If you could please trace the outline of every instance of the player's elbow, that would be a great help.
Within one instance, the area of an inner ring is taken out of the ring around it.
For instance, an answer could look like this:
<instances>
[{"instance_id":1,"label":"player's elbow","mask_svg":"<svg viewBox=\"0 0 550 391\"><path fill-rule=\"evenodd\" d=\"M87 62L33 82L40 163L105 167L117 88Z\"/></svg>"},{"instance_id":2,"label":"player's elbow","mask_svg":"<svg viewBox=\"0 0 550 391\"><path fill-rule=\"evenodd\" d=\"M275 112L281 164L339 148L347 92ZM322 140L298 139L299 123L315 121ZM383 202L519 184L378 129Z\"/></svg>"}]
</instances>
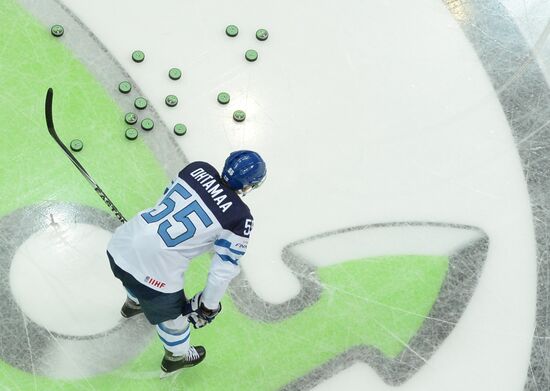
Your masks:
<instances>
[{"instance_id":1,"label":"player's elbow","mask_svg":"<svg viewBox=\"0 0 550 391\"><path fill-rule=\"evenodd\" d=\"M215 279L221 281L231 280L240 273L240 267L238 262L232 263L234 262L225 261L217 254L219 260L214 267L212 267L209 273L210 277Z\"/></svg>"}]
</instances>

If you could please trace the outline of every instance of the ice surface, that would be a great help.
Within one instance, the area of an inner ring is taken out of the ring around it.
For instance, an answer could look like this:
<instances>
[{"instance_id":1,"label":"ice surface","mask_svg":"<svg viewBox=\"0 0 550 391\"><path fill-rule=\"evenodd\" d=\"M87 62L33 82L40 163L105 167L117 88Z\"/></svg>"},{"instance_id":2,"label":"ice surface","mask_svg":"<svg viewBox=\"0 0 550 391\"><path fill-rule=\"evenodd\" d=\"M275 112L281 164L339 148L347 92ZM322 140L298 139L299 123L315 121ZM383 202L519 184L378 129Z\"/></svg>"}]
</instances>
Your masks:
<instances>
[{"instance_id":1,"label":"ice surface","mask_svg":"<svg viewBox=\"0 0 550 391\"><path fill-rule=\"evenodd\" d=\"M160 386L155 376L161 351L146 324L117 324L100 338L74 340L58 334L60 318L42 320L24 309L25 287L14 284L6 294L0 349L8 365L0 367L0 385L8 389L115 389L123 385L137 389L292 389L516 390L543 391L550 387L548 210L550 94L543 75L549 76L548 20L550 9L545 1L487 0L359 1L200 2L94 1L63 0L64 10L54 1L19 0L45 26L61 21L67 32L61 42L86 68L124 112L131 108L131 98L116 93L118 81L128 78L152 103L150 114L159 125L153 133L141 135L146 149L125 148L131 159L117 154L116 120L100 113L91 102L103 102L73 68L62 76L84 84L64 84L53 70L45 82L65 88L57 102L67 107L60 123L62 128L94 126L82 157L121 209L133 213L157 200L161 185L189 160L203 159L220 166L228 151L239 148L258 149L270 164L267 184L246 198L257 221L241 277L235 281L219 321L192 338L207 344L210 356L203 366ZM57 200L55 216L65 216L65 227L86 224L112 231L115 223L91 209L75 207L70 202L101 207L92 190L69 175L73 169L58 150L5 145L0 155L22 164L38 157L57 186L30 187L25 180L1 182L3 194L23 193L21 203L6 201L0 221L4 254L0 274L4 281L39 253L48 254L48 273L66 272L74 248L91 262L94 254L75 236L58 252L61 262L52 262L59 237L48 228L49 217L41 203ZM66 333L89 334L113 324L112 312L120 303L105 290L93 298L104 313L97 322ZM31 58L4 73L40 71L45 58ZM182 139L169 136L174 122L185 122L190 130ZM27 116L38 129L43 120L41 100ZM221 108L214 99L222 89L232 94L231 106ZM181 99L177 110L163 106L164 96L174 93ZM42 383L38 376L81 379L75 383ZM165 75L173 65L183 69L183 79L174 83ZM259 61L251 65L242 59L245 49L258 49ZM241 32L235 40L224 36L225 25L237 23ZM142 65L131 62L130 51L140 48L148 58ZM235 108L247 111L247 121L235 125L230 116ZM43 96L32 83L19 93L29 99ZM258 43L253 33L262 26L270 31L269 41ZM1 120L10 125L21 109L14 106ZM105 238L89 237L88 246L103 248ZM100 124L78 123L83 115L102 119ZM17 17L13 12L0 12L4 25ZM31 228L20 232L13 227L19 220ZM234 367L236 350L244 362ZM55 296L55 284L44 298ZM26 378L11 367L33 375ZM74 287L64 281L66 292Z\"/></svg>"},{"instance_id":2,"label":"ice surface","mask_svg":"<svg viewBox=\"0 0 550 391\"><path fill-rule=\"evenodd\" d=\"M54 222L49 227L30 236L18 249L14 255L10 269L10 287L16 301L26 316L53 332L73 336L85 336L107 331L118 323L120 306L113 298L124 299L126 295L121 285L110 277L112 273L107 263L102 261L111 232L93 226L84 224L58 224Z\"/></svg>"}]
</instances>

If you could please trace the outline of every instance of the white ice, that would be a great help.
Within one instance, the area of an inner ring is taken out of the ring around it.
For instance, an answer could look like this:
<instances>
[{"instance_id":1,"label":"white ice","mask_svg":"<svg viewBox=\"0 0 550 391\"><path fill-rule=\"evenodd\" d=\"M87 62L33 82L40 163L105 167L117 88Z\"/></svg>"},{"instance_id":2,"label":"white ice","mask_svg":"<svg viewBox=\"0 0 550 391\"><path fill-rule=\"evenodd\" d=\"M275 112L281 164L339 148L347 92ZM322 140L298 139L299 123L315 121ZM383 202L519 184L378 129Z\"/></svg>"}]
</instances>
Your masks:
<instances>
[{"instance_id":1,"label":"white ice","mask_svg":"<svg viewBox=\"0 0 550 391\"><path fill-rule=\"evenodd\" d=\"M298 282L281 260L281 250L288 243L331 230L372 223L399 221L431 221L480 226L490 236L491 246L476 292L456 328L425 366L400 389L413 390L519 390L524 385L534 324L536 279L534 235L527 192L519 160L507 121L480 61L455 20L440 0L348 1L289 1L262 2L247 0L224 2L97 0L93 2L66 0L62 1L80 17L138 83L168 125L184 119L190 131L179 143L189 158L209 161L220 167L228 151L244 147L259 150L270 164L267 184L246 199L256 218L255 232L243 268L259 297L271 303L282 303L298 293ZM358 364L319 386L317 390L340 389L389 390L368 366ZM232 94L232 106L223 108L211 103L222 89ZM166 78L166 71L174 65L183 69L184 77L176 86ZM230 120L232 109L245 109L249 118L239 126ZM248 48L258 48L260 57L256 64L246 63L241 56ZM163 106L164 97L171 92L181 99L177 111ZM131 51L138 48L146 52L147 62L137 65L130 60ZM230 40L222 32L230 22L241 29L238 39ZM262 45L254 39L254 31L263 26L272 34ZM521 2L507 1L519 16ZM541 28L530 31L534 43Z\"/></svg>"},{"instance_id":2,"label":"white ice","mask_svg":"<svg viewBox=\"0 0 550 391\"><path fill-rule=\"evenodd\" d=\"M10 269L10 287L15 299L22 310L29 318L52 332L69 336L88 336L108 331L118 323L120 318L120 304L126 295L118 280L112 278L112 273L107 262L101 261L105 259L105 249L111 233L98 227L87 224L69 224L65 222L61 224L53 224L29 237L16 251Z\"/></svg>"}]
</instances>

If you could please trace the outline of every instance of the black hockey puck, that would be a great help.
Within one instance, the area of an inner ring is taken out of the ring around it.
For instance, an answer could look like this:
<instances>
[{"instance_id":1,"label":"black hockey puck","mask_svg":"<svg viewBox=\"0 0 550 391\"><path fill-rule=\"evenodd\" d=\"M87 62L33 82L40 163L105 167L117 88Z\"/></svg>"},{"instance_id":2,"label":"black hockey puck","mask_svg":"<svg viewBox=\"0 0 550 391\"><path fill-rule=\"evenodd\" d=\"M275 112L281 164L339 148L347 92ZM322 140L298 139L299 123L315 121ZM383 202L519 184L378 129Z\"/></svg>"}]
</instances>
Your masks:
<instances>
[{"instance_id":1,"label":"black hockey puck","mask_svg":"<svg viewBox=\"0 0 550 391\"><path fill-rule=\"evenodd\" d=\"M130 92L132 88L131 84L127 81L123 81L119 83L118 88L120 92L126 94Z\"/></svg>"},{"instance_id":2,"label":"black hockey puck","mask_svg":"<svg viewBox=\"0 0 550 391\"><path fill-rule=\"evenodd\" d=\"M238 110L233 113L233 119L237 122L243 122L246 118L246 114L245 112L241 110Z\"/></svg>"},{"instance_id":3,"label":"black hockey puck","mask_svg":"<svg viewBox=\"0 0 550 391\"><path fill-rule=\"evenodd\" d=\"M260 29L256 31L256 38L261 41L266 41L269 35L267 30L265 29Z\"/></svg>"},{"instance_id":4,"label":"black hockey puck","mask_svg":"<svg viewBox=\"0 0 550 391\"><path fill-rule=\"evenodd\" d=\"M177 80L181 78L182 74L181 70L177 68L171 68L169 71L169 78L173 80Z\"/></svg>"},{"instance_id":5,"label":"black hockey puck","mask_svg":"<svg viewBox=\"0 0 550 391\"><path fill-rule=\"evenodd\" d=\"M174 95L168 95L165 99L165 104L170 107L175 107L178 103L178 98Z\"/></svg>"},{"instance_id":6,"label":"black hockey puck","mask_svg":"<svg viewBox=\"0 0 550 391\"><path fill-rule=\"evenodd\" d=\"M81 151L83 148L83 143L82 141L78 139L75 139L70 142L70 147L72 151L77 152Z\"/></svg>"},{"instance_id":7,"label":"black hockey puck","mask_svg":"<svg viewBox=\"0 0 550 391\"><path fill-rule=\"evenodd\" d=\"M256 50L250 49L251 50L247 50L245 54L245 57L247 61L252 62L256 61L258 58L258 54Z\"/></svg>"},{"instance_id":8,"label":"black hockey puck","mask_svg":"<svg viewBox=\"0 0 550 391\"><path fill-rule=\"evenodd\" d=\"M230 37L235 37L238 35L239 31L238 27L234 25L230 25L226 27L226 35L228 35Z\"/></svg>"},{"instance_id":9,"label":"black hockey puck","mask_svg":"<svg viewBox=\"0 0 550 391\"><path fill-rule=\"evenodd\" d=\"M136 123L138 119L137 115L134 113L130 112L125 115L125 122L130 125L132 125Z\"/></svg>"},{"instance_id":10,"label":"black hockey puck","mask_svg":"<svg viewBox=\"0 0 550 391\"><path fill-rule=\"evenodd\" d=\"M139 63L143 62L145 58L145 54L141 50L137 50L132 53L132 57L133 61Z\"/></svg>"},{"instance_id":11,"label":"black hockey puck","mask_svg":"<svg viewBox=\"0 0 550 391\"><path fill-rule=\"evenodd\" d=\"M225 104L224 105L230 102L230 95L226 92L220 92L217 97L217 101L221 104Z\"/></svg>"},{"instance_id":12,"label":"black hockey puck","mask_svg":"<svg viewBox=\"0 0 550 391\"><path fill-rule=\"evenodd\" d=\"M125 137L129 140L135 140L138 136L138 131L134 128L127 128L125 132Z\"/></svg>"},{"instance_id":13,"label":"black hockey puck","mask_svg":"<svg viewBox=\"0 0 550 391\"><path fill-rule=\"evenodd\" d=\"M146 108L147 106L147 101L146 99L142 97L135 98L134 105L137 109L142 110Z\"/></svg>"},{"instance_id":14,"label":"black hockey puck","mask_svg":"<svg viewBox=\"0 0 550 391\"><path fill-rule=\"evenodd\" d=\"M185 135L187 131L187 127L183 124L179 123L175 125L173 130L176 135L181 136Z\"/></svg>"},{"instance_id":15,"label":"black hockey puck","mask_svg":"<svg viewBox=\"0 0 550 391\"><path fill-rule=\"evenodd\" d=\"M141 121L141 128L144 130L148 131L152 130L154 126L154 122L150 118L146 118Z\"/></svg>"},{"instance_id":16,"label":"black hockey puck","mask_svg":"<svg viewBox=\"0 0 550 391\"><path fill-rule=\"evenodd\" d=\"M56 24L51 27L51 34L56 37L61 37L64 33L64 29L62 25Z\"/></svg>"}]
</instances>

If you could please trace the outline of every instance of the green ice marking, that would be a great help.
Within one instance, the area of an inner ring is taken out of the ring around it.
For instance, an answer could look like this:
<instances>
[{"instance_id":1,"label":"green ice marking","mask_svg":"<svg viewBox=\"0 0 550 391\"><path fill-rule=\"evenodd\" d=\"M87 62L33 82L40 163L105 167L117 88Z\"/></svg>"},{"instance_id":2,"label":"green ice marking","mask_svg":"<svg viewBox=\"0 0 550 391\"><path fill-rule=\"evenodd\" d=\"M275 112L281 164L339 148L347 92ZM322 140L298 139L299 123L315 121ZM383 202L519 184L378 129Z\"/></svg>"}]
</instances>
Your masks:
<instances>
[{"instance_id":1,"label":"green ice marking","mask_svg":"<svg viewBox=\"0 0 550 391\"><path fill-rule=\"evenodd\" d=\"M208 349L207 360L201 365L186 371L173 383L158 380L158 366L163 351L156 339L143 354L131 363L109 374L78 381L53 381L41 378L40 389L49 390L77 390L84 386L105 390L170 390L179 385L188 390L276 390L354 346L367 345L378 349L389 358L397 356L404 348L402 341L408 342L416 333L433 304L447 270L448 259L444 257L414 256L397 256L357 260L319 269L317 273L325 290L316 304L282 322L266 323L252 320L238 311L227 296L223 302L224 309L213 325L192 333L192 343L205 345ZM209 261L207 256L193 263L187 277L190 293L200 289ZM17 384L32 384L33 377L20 371L17 375ZM15 379L14 370L6 371L11 379ZM143 373L152 376L144 378Z\"/></svg>"},{"instance_id":2,"label":"green ice marking","mask_svg":"<svg viewBox=\"0 0 550 391\"><path fill-rule=\"evenodd\" d=\"M0 216L21 207L49 200L70 201L108 210L78 171L71 164L47 132L44 115L44 101L48 87L53 87L55 94L53 111L56 128L61 139L68 145L72 139L81 139L86 146L77 157L123 214L130 215L150 205L169 180L144 143L139 141L129 142L124 137L124 115L104 90L83 66L63 45L61 41L51 36L47 28L38 24L11 0L5 0L0 3L0 33L2 37L0 72L4 76L0 96L0 129L2 141L0 145L0 192L2 199L0 206Z\"/></svg>"},{"instance_id":3,"label":"green ice marking","mask_svg":"<svg viewBox=\"0 0 550 391\"><path fill-rule=\"evenodd\" d=\"M204 363L181 374L178 378L160 382L158 376L162 345L153 338L149 347L136 359L110 373L87 379L64 381L34 376L0 361L0 388L54 390L166 390L175 389L198 390L275 390L300 377L351 347L362 345L372 346L391 359L404 349L402 341L408 342L417 332L437 297L448 266L447 257L399 256L349 261L316 271L324 290L318 302L292 317L276 323L266 323L250 319L237 310L228 296L223 301L224 311L212 326L193 332L193 344L205 344L209 352ZM55 89L54 113L58 134L66 143L76 137L87 145L77 157L125 215L129 217L157 200L168 180L158 162L140 139L129 143L124 136L123 112L112 100L82 64L63 46L63 42L52 37L48 28L39 24L21 9L14 0L5 0L0 3L0 34L3 38L1 50L0 73L5 76L0 93L0 196L0 217L19 208L51 200L79 203L109 211L48 135L44 119L44 98L48 86ZM203 285L209 261L206 255L192 264L187 277L187 292L195 292Z\"/></svg>"}]
</instances>

